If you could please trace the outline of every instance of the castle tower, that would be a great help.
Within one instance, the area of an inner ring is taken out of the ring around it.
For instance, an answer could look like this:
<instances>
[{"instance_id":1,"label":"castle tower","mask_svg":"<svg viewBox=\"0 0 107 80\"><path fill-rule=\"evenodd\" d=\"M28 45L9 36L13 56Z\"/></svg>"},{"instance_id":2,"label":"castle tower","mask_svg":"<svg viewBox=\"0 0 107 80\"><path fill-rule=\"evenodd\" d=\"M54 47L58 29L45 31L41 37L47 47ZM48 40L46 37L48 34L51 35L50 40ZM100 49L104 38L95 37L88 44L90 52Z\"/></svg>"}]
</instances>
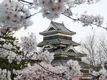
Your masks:
<instances>
[{"instance_id":1,"label":"castle tower","mask_svg":"<svg viewBox=\"0 0 107 80\"><path fill-rule=\"evenodd\" d=\"M76 51L75 47L80 45L80 44L72 40L72 36L76 34L75 32L71 31L65 27L63 23L59 23L51 21L50 26L44 31L39 33L42 35L43 35L43 41L38 44L38 48L39 47L47 46L45 45L52 47L48 49L50 52L54 52L55 54L54 59L52 63L54 66L62 64L63 65L65 65L66 61L71 60L69 59L76 60L77 60L82 68L84 69L81 70L86 72L87 75L88 71L89 70L85 69L85 68L89 67L88 65L81 61L81 57L87 56L84 54L80 53L77 51Z\"/></svg>"}]
</instances>

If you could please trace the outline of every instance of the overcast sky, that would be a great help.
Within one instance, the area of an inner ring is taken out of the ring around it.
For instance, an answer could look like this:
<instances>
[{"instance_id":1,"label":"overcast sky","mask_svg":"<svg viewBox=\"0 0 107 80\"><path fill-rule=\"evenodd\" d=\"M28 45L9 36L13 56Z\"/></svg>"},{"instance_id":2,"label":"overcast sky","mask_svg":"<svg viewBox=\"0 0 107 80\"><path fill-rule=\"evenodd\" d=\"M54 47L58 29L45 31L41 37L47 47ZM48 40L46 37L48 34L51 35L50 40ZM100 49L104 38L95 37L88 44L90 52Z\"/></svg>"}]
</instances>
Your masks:
<instances>
[{"instance_id":1,"label":"overcast sky","mask_svg":"<svg viewBox=\"0 0 107 80\"><path fill-rule=\"evenodd\" d=\"M61 16L57 19L53 21L62 23L63 22L68 29L72 31L76 32L76 35L73 36L73 40L78 41L76 42L80 42L82 38L89 34L89 33L93 33L91 32L94 31L99 35L103 33L106 33L106 31L100 28L94 26L93 30L92 29L91 27L83 27L81 23L79 23L75 22L75 23L70 19L66 17L62 16ZM37 37L37 42L38 42L42 41L42 37L43 39L42 35L39 35L39 32L41 32L45 30L49 27L50 22L51 21L45 18L43 18L41 14L38 14L32 17L33 25L28 27L26 30L22 29L15 34L18 36L18 37L26 35L28 35L28 31L29 33L31 32L35 33ZM103 16L104 17L104 21L107 22L107 8L106 10L107 6L107 0L104 0L100 1L100 2L96 4L88 5L85 4L72 9L73 13L77 13L80 14L85 12L86 10L87 12L87 14L92 14L96 15L99 14ZM105 24L104 26L106 26Z\"/></svg>"}]
</instances>

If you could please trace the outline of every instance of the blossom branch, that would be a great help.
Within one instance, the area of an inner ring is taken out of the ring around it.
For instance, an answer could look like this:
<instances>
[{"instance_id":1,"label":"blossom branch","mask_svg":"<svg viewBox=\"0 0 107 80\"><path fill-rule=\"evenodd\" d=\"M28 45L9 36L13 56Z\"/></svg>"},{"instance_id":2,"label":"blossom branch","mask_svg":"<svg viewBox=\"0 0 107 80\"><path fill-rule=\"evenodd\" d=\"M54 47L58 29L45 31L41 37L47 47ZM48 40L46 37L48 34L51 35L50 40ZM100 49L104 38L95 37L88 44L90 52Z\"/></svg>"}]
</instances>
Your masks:
<instances>
[{"instance_id":1,"label":"blossom branch","mask_svg":"<svg viewBox=\"0 0 107 80\"><path fill-rule=\"evenodd\" d=\"M39 13L43 11L41 10L33 14L26 17L24 18L27 19L31 17L34 16Z\"/></svg>"},{"instance_id":2,"label":"blossom branch","mask_svg":"<svg viewBox=\"0 0 107 80\"><path fill-rule=\"evenodd\" d=\"M55 73L47 69L39 63L35 63L37 64L45 70L54 74L59 76L59 77L67 79L64 77L64 76L57 73Z\"/></svg>"},{"instance_id":3,"label":"blossom branch","mask_svg":"<svg viewBox=\"0 0 107 80\"><path fill-rule=\"evenodd\" d=\"M2 48L8 51L13 51L15 54L15 50L13 49L9 49L2 46L0 46L0 48Z\"/></svg>"},{"instance_id":4,"label":"blossom branch","mask_svg":"<svg viewBox=\"0 0 107 80\"><path fill-rule=\"evenodd\" d=\"M80 21L82 24L82 20L79 18L75 19L77 18L73 18L70 16L68 16L62 13L63 15L73 20L74 21ZM107 28L101 25L97 25L97 24L92 23L89 25L95 25L96 26L104 29L107 30Z\"/></svg>"},{"instance_id":5,"label":"blossom branch","mask_svg":"<svg viewBox=\"0 0 107 80\"><path fill-rule=\"evenodd\" d=\"M32 4L34 3L23 0L18 0L20 3L20 1L25 3Z\"/></svg>"}]
</instances>

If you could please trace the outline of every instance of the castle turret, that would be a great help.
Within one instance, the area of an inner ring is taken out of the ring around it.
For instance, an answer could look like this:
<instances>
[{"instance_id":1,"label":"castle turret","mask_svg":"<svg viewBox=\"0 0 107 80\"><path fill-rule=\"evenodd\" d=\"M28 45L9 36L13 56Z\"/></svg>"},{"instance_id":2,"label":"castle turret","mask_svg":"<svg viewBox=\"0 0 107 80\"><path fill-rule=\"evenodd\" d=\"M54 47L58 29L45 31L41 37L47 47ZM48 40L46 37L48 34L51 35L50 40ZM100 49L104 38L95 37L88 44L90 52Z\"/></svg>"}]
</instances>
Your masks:
<instances>
[{"instance_id":1,"label":"castle turret","mask_svg":"<svg viewBox=\"0 0 107 80\"><path fill-rule=\"evenodd\" d=\"M72 40L72 35L77 34L75 32L71 31L65 27L63 23L57 23L52 21L50 24L50 26L44 31L39 33L44 36L43 39L43 41L38 44L38 47L42 47L48 45L54 47L49 51L55 52L55 59L59 59L59 58L61 55L63 60L66 59L70 59L72 56L75 60L75 58L79 60L80 62L80 57L83 57L84 55L85 54L78 53L75 49L74 47L79 46L77 45L81 45L80 44Z\"/></svg>"},{"instance_id":2,"label":"castle turret","mask_svg":"<svg viewBox=\"0 0 107 80\"><path fill-rule=\"evenodd\" d=\"M76 34L76 32L71 31L65 27L66 26L62 23L59 23L51 21L50 26L44 31L39 33L42 35L43 35L43 41L38 44L38 47L43 47L47 45L52 47L48 49L50 52L54 52L55 54L54 59L52 63L54 66L62 64L63 65L65 65L66 61L71 60L69 59L77 60L78 60L78 61L82 67L83 68L89 67L88 65L82 62L81 61L81 57L83 57L87 55L85 54L79 53L75 48L75 47L80 45L80 44L72 40L72 36ZM82 71L86 71L86 74L88 70L86 69L82 69Z\"/></svg>"},{"instance_id":3,"label":"castle turret","mask_svg":"<svg viewBox=\"0 0 107 80\"><path fill-rule=\"evenodd\" d=\"M66 47L70 44L72 44L74 46L80 45L79 44L73 41L72 42L72 37L71 36L77 33L74 32L69 30L65 27L63 23L57 23L52 21L49 27L44 31L40 33L40 34L44 36L43 41L37 45L40 47L43 47L45 45L51 45L56 47L57 46L61 46L59 47L63 46Z\"/></svg>"}]
</instances>

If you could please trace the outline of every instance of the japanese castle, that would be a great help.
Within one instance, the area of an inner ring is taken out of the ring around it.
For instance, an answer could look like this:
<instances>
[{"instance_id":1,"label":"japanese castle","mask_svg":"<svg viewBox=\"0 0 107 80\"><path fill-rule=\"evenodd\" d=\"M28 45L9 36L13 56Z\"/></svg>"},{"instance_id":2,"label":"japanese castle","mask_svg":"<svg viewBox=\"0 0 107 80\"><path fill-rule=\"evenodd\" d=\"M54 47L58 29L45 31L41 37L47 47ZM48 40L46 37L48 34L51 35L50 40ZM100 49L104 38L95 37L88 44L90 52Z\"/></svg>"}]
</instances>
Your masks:
<instances>
[{"instance_id":1,"label":"japanese castle","mask_svg":"<svg viewBox=\"0 0 107 80\"><path fill-rule=\"evenodd\" d=\"M50 25L49 26L45 31L41 32L40 31L40 35L43 35L43 41L38 44L38 47L42 47L47 45L47 47L50 52L54 52L55 54L53 62L52 61L53 66L60 65L60 64L65 65L66 61L67 61L71 59L73 60L77 60L79 63L82 69L81 71L85 74L88 75L89 71L88 69L89 67L90 66L85 63L81 61L81 57L87 56L85 55L87 54L83 54L79 52L75 49L75 47L80 45L80 44L72 40L72 36L76 34L76 32L71 31L65 27L66 26L62 23L59 23L51 21ZM49 45L49 49L48 47ZM84 78L83 80L85 80ZM87 78L86 80L88 80Z\"/></svg>"}]
</instances>

